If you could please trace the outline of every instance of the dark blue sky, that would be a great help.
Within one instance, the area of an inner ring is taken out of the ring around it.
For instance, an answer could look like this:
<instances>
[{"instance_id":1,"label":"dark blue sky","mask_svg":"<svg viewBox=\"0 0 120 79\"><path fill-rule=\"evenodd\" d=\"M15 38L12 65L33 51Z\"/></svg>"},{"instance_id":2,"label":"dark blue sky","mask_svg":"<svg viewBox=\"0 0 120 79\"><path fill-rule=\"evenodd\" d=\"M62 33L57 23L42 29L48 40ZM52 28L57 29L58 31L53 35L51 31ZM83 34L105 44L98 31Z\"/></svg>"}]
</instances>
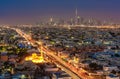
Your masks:
<instances>
[{"instance_id":1,"label":"dark blue sky","mask_svg":"<svg viewBox=\"0 0 120 79\"><path fill-rule=\"evenodd\" d=\"M120 0L0 0L0 22L1 24L6 23L6 24L13 23L27 23L34 22L40 19L40 18L44 18L52 16L55 17L67 17L69 18L75 15L75 9L77 6L80 17L81 16L88 17L102 18L106 18L109 17L115 19L120 19Z\"/></svg>"}]
</instances>

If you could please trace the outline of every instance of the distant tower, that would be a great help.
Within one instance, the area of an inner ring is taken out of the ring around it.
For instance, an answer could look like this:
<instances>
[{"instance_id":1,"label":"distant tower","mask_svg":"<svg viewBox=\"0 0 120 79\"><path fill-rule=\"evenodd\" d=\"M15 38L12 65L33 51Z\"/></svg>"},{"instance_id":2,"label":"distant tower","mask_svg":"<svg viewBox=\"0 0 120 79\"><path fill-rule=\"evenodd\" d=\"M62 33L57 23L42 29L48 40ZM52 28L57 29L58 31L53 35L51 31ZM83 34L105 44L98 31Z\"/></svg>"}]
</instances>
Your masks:
<instances>
[{"instance_id":1,"label":"distant tower","mask_svg":"<svg viewBox=\"0 0 120 79\"><path fill-rule=\"evenodd\" d=\"M80 16L77 16L77 24L79 25L81 23L81 19Z\"/></svg>"},{"instance_id":2,"label":"distant tower","mask_svg":"<svg viewBox=\"0 0 120 79\"><path fill-rule=\"evenodd\" d=\"M51 22L53 22L53 18L51 16L50 21Z\"/></svg>"},{"instance_id":3,"label":"distant tower","mask_svg":"<svg viewBox=\"0 0 120 79\"><path fill-rule=\"evenodd\" d=\"M75 14L75 23L77 26L78 22L78 9L76 7Z\"/></svg>"},{"instance_id":4,"label":"distant tower","mask_svg":"<svg viewBox=\"0 0 120 79\"><path fill-rule=\"evenodd\" d=\"M53 25L53 18L51 17L49 21L50 26L52 23Z\"/></svg>"},{"instance_id":5,"label":"distant tower","mask_svg":"<svg viewBox=\"0 0 120 79\"><path fill-rule=\"evenodd\" d=\"M78 14L78 12L77 7L75 13L75 18L77 18Z\"/></svg>"}]
</instances>

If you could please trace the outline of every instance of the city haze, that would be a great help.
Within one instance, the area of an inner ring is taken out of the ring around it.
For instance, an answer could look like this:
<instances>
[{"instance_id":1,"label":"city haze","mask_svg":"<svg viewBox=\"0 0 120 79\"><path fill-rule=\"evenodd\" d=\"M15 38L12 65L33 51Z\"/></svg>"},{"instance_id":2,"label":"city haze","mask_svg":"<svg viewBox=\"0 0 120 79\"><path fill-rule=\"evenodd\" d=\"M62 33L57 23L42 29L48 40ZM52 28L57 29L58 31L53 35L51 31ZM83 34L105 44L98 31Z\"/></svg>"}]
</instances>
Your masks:
<instances>
[{"instance_id":1,"label":"city haze","mask_svg":"<svg viewBox=\"0 0 120 79\"><path fill-rule=\"evenodd\" d=\"M118 0L85 0L1 0L0 3L0 23L3 24L12 24L29 23L35 23L35 22L40 20L44 18L55 17L69 18L74 17L75 10L77 7L78 11L78 14L83 17L87 17L87 18L91 17L99 19L111 19L115 22L119 22L119 20L120 8L119 10L120 4L119 6L120 1Z\"/></svg>"}]
</instances>

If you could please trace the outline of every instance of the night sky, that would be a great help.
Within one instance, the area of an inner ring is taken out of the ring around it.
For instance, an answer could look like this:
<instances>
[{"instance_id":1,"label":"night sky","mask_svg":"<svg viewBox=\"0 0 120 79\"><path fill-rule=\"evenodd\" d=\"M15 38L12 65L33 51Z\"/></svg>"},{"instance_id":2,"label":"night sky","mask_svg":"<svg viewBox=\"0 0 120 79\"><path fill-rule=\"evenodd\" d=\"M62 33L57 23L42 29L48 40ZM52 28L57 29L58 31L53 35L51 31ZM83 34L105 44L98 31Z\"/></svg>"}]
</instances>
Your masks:
<instances>
[{"instance_id":1,"label":"night sky","mask_svg":"<svg viewBox=\"0 0 120 79\"><path fill-rule=\"evenodd\" d=\"M85 17L92 17L102 19L100 18L104 19L108 18L108 17L119 21L120 19L120 0L0 0L0 24L9 24L26 23L33 23L40 20L40 19L52 17L70 18L74 16L75 16L75 9L78 8L79 15Z\"/></svg>"}]
</instances>

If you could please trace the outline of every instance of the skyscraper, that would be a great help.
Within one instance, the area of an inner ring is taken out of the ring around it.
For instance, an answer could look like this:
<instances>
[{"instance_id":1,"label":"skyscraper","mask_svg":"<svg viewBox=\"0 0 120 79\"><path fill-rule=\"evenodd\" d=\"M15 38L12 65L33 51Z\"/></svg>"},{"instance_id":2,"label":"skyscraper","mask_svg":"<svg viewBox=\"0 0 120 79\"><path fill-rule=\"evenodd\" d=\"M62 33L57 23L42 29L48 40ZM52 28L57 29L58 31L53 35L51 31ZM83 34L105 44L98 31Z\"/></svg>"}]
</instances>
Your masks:
<instances>
[{"instance_id":1,"label":"skyscraper","mask_svg":"<svg viewBox=\"0 0 120 79\"><path fill-rule=\"evenodd\" d=\"M78 16L78 11L76 7L75 14L75 24L77 25L78 24L77 22L78 18L77 20Z\"/></svg>"},{"instance_id":2,"label":"skyscraper","mask_svg":"<svg viewBox=\"0 0 120 79\"><path fill-rule=\"evenodd\" d=\"M78 25L81 23L81 18L82 17L78 16L78 9L76 7L75 14L75 24Z\"/></svg>"}]
</instances>

